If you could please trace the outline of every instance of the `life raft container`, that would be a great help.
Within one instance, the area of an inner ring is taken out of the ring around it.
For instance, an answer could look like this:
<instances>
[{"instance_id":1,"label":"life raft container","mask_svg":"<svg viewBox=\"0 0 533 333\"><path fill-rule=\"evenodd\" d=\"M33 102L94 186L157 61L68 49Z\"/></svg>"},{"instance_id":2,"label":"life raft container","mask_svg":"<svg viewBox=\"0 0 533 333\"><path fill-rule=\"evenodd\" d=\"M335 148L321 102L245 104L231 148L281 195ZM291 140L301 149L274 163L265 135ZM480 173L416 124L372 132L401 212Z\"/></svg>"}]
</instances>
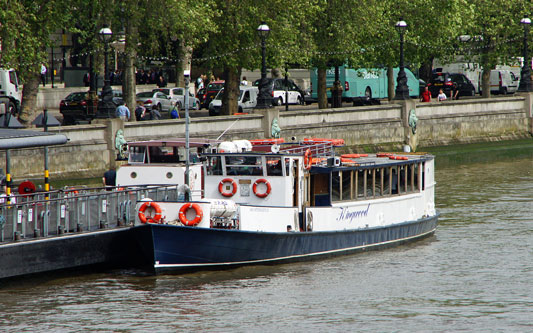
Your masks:
<instances>
[{"instance_id":1,"label":"life raft container","mask_svg":"<svg viewBox=\"0 0 533 333\"><path fill-rule=\"evenodd\" d=\"M187 226L194 226L201 222L201 221L203 217L203 212L199 204L193 203L187 203L182 206L179 211L179 219L181 223ZM195 218L191 220L187 219L186 214L189 209L194 209L195 213Z\"/></svg>"},{"instance_id":2,"label":"life raft container","mask_svg":"<svg viewBox=\"0 0 533 333\"><path fill-rule=\"evenodd\" d=\"M353 158L368 157L368 154L343 154L342 153L341 158Z\"/></svg>"},{"instance_id":3,"label":"life raft container","mask_svg":"<svg viewBox=\"0 0 533 333\"><path fill-rule=\"evenodd\" d=\"M397 156L391 155L393 156L389 156L389 159L394 160L408 160L408 157L404 156Z\"/></svg>"},{"instance_id":4,"label":"life raft container","mask_svg":"<svg viewBox=\"0 0 533 333\"><path fill-rule=\"evenodd\" d=\"M309 148L305 151L304 158L304 167L307 171L308 170L311 168L312 162L312 154L310 149Z\"/></svg>"},{"instance_id":5,"label":"life raft container","mask_svg":"<svg viewBox=\"0 0 533 333\"><path fill-rule=\"evenodd\" d=\"M260 145L269 145L280 144L285 142L284 138L276 138L272 139L261 139L249 140L250 142L253 146Z\"/></svg>"},{"instance_id":6,"label":"life raft container","mask_svg":"<svg viewBox=\"0 0 533 333\"><path fill-rule=\"evenodd\" d=\"M221 195L225 196L226 197L231 197L236 194L237 189L237 185L235 181L233 179L229 178L224 178L219 184L218 189ZM224 184L226 183L230 183L232 187L232 190L229 192L224 191Z\"/></svg>"},{"instance_id":7,"label":"life raft container","mask_svg":"<svg viewBox=\"0 0 533 333\"><path fill-rule=\"evenodd\" d=\"M139 209L138 214L139 219L143 224L148 223L161 223L162 215L162 210L160 205L152 201L148 201L144 203L143 204ZM153 217L151 216L146 217L145 212L149 206L155 210L155 214Z\"/></svg>"},{"instance_id":8,"label":"life raft container","mask_svg":"<svg viewBox=\"0 0 533 333\"><path fill-rule=\"evenodd\" d=\"M253 187L253 192L256 196L260 198L264 198L268 196L270 194L271 190L271 184L265 179L258 179L254 182ZM266 191L263 193L259 193L257 189L258 185L262 183L264 183L266 186Z\"/></svg>"},{"instance_id":9,"label":"life raft container","mask_svg":"<svg viewBox=\"0 0 533 333\"><path fill-rule=\"evenodd\" d=\"M312 144L329 143L333 144L335 146L343 146L345 143L346 142L342 139L338 139L320 138L304 138L303 140L303 144Z\"/></svg>"}]
</instances>

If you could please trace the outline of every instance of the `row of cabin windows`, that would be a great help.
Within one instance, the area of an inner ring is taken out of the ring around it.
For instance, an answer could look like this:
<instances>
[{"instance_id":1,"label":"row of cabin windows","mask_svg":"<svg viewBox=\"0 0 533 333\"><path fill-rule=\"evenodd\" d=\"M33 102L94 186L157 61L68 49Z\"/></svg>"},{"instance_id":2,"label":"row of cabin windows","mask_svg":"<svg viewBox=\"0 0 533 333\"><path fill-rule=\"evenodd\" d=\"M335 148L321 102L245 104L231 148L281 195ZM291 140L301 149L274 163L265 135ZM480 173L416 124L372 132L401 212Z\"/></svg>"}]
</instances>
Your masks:
<instances>
[{"instance_id":1,"label":"row of cabin windows","mask_svg":"<svg viewBox=\"0 0 533 333\"><path fill-rule=\"evenodd\" d=\"M424 182L423 177L424 163L419 163L415 164L410 164L355 170L346 170L334 172L331 175L332 184L331 201L355 200L359 200L382 197L385 196L406 194L420 191L424 189Z\"/></svg>"},{"instance_id":2,"label":"row of cabin windows","mask_svg":"<svg viewBox=\"0 0 533 333\"><path fill-rule=\"evenodd\" d=\"M286 157L284 161L278 156L257 156L233 155L231 156L212 156L207 158L206 169L207 175L223 175L248 176L252 175L259 176L280 176L289 175L290 160ZM285 165L285 175L283 172L283 165Z\"/></svg>"}]
</instances>

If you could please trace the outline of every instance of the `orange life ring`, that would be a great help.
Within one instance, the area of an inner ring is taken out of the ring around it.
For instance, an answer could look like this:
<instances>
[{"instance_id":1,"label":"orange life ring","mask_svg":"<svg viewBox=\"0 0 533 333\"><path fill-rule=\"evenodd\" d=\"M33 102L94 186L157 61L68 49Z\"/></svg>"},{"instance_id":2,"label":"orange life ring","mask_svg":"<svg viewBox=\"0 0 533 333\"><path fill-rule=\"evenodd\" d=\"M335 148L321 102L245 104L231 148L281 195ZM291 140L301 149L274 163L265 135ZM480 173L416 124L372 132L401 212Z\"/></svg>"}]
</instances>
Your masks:
<instances>
[{"instance_id":1,"label":"orange life ring","mask_svg":"<svg viewBox=\"0 0 533 333\"><path fill-rule=\"evenodd\" d=\"M389 157L393 155L390 153L378 153L377 152L376 157Z\"/></svg>"},{"instance_id":2,"label":"orange life ring","mask_svg":"<svg viewBox=\"0 0 533 333\"><path fill-rule=\"evenodd\" d=\"M260 198L264 198L268 196L270 194L271 190L271 184L265 179L259 179L255 181L253 185L253 191L256 196ZM258 184L261 184L259 183L264 183L266 186L267 187L266 192L262 193L258 193L257 188Z\"/></svg>"},{"instance_id":3,"label":"orange life ring","mask_svg":"<svg viewBox=\"0 0 533 333\"><path fill-rule=\"evenodd\" d=\"M312 162L312 154L310 149L309 148L305 151L304 158L304 167L307 171L308 170L311 168Z\"/></svg>"},{"instance_id":4,"label":"orange life ring","mask_svg":"<svg viewBox=\"0 0 533 333\"><path fill-rule=\"evenodd\" d=\"M179 218L180 222L187 226L194 226L201 222L201 221L203 217L203 212L201 208L198 204L194 203L187 203L182 206L179 211ZM196 216L194 219L190 220L187 219L186 214L189 209L194 209L196 214Z\"/></svg>"},{"instance_id":5,"label":"orange life ring","mask_svg":"<svg viewBox=\"0 0 533 333\"><path fill-rule=\"evenodd\" d=\"M156 203L152 201L146 201L139 209L138 216L140 221L144 224L145 223L161 223L162 215L162 210L159 204ZM145 212L148 207L152 207L155 211L156 214L152 217L152 216L145 217Z\"/></svg>"},{"instance_id":6,"label":"orange life ring","mask_svg":"<svg viewBox=\"0 0 533 333\"><path fill-rule=\"evenodd\" d=\"M229 178L224 178L219 184L218 191L219 189L220 194L226 197L231 197L236 194L237 189L237 185L235 181L233 179ZM231 183L232 187L232 191L230 192L225 192L224 189L224 184L226 183Z\"/></svg>"},{"instance_id":7,"label":"orange life ring","mask_svg":"<svg viewBox=\"0 0 533 333\"><path fill-rule=\"evenodd\" d=\"M394 156L389 156L389 159L394 160L408 160L408 158L404 156L396 156L392 155Z\"/></svg>"}]
</instances>

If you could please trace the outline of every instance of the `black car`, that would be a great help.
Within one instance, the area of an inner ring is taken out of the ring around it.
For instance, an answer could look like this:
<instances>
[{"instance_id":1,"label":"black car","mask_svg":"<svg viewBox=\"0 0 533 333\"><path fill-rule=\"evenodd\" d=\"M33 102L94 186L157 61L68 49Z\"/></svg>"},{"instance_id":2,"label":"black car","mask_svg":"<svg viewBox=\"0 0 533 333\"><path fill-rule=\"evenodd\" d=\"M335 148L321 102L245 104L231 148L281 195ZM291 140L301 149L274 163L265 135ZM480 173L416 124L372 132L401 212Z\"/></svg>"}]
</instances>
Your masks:
<instances>
[{"instance_id":1,"label":"black car","mask_svg":"<svg viewBox=\"0 0 533 333\"><path fill-rule=\"evenodd\" d=\"M98 100L100 99L101 91L98 91L98 98L93 100L89 99L89 94L86 90L85 92L73 92L60 102L60 112L63 117L63 125L71 125L76 124L81 121L88 122L90 123L93 119L107 117L107 115L98 114L97 112ZM114 108L123 103L122 91L112 90L113 95L112 99Z\"/></svg>"},{"instance_id":2,"label":"black car","mask_svg":"<svg viewBox=\"0 0 533 333\"><path fill-rule=\"evenodd\" d=\"M433 98L437 97L441 88L447 97L451 98L453 87L455 84L459 92L457 96L475 96L475 90L474 86L468 78L464 74L456 73L437 72L433 74L431 79L428 85L430 91Z\"/></svg>"},{"instance_id":3,"label":"black car","mask_svg":"<svg viewBox=\"0 0 533 333\"><path fill-rule=\"evenodd\" d=\"M200 101L201 105L201 108L209 108L209 104L215 97L218 93L220 90L224 88L225 81L224 80L220 80L218 81L214 81L209 83L205 89L204 95L202 98L198 97Z\"/></svg>"}]
</instances>

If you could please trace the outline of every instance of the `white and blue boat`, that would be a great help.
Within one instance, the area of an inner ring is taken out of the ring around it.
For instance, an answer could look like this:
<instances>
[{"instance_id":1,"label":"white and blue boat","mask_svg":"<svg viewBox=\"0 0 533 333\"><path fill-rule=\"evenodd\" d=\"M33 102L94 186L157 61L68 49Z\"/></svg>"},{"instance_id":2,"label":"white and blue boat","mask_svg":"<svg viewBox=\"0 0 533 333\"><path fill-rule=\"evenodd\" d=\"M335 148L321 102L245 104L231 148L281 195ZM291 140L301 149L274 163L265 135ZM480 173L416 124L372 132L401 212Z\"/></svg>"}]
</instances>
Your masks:
<instances>
[{"instance_id":1,"label":"white and blue boat","mask_svg":"<svg viewBox=\"0 0 533 333\"><path fill-rule=\"evenodd\" d=\"M335 147L343 144L338 140L316 139L287 143L276 140L267 140L223 142L205 150L200 156L203 162L201 176L202 192L200 196L191 197L191 201L152 201L147 198L137 203L137 217L133 231L149 266L156 273L228 268L244 265L277 263L306 260L392 246L420 239L431 235L436 231L438 216L435 206L434 156L422 153L391 153L335 155Z\"/></svg>"}]
</instances>

